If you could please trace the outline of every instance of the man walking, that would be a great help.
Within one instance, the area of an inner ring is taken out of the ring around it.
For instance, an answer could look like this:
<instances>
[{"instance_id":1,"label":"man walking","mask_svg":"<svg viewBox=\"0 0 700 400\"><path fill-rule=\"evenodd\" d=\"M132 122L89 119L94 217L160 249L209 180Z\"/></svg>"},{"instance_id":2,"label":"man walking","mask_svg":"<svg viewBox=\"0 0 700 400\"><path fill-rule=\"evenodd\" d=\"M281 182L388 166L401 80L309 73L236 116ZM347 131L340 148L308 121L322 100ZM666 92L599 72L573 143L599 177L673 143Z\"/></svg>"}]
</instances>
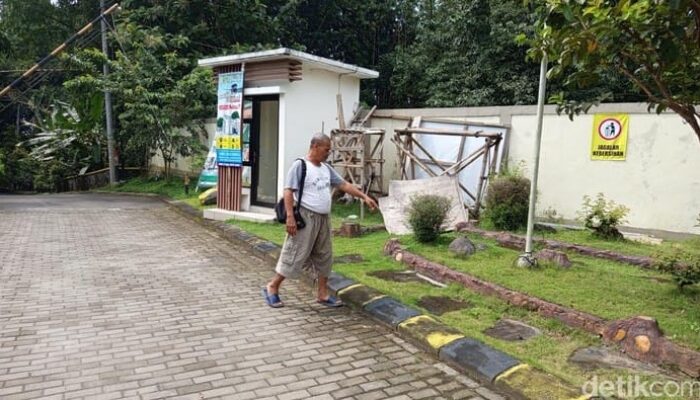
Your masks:
<instances>
[{"instance_id":1,"label":"man walking","mask_svg":"<svg viewBox=\"0 0 700 400\"><path fill-rule=\"evenodd\" d=\"M333 262L330 212L331 208L331 187L336 187L344 192L361 199L373 210L377 208L376 202L353 185L347 182L329 165L325 163L331 148L330 138L323 134L315 134L311 140L308 154L304 160L295 161L288 173L283 196L287 216L286 223L287 235L276 268L276 274L263 290L263 294L269 307L278 308L284 305L279 296L280 285L287 278L297 278L303 267L309 261L318 278L317 302L330 307L337 307L343 305L340 300L328 294L327 283ZM299 212L307 225L302 229L298 229L294 215L294 204L297 200L300 187L302 162L306 164L306 174Z\"/></svg>"}]
</instances>

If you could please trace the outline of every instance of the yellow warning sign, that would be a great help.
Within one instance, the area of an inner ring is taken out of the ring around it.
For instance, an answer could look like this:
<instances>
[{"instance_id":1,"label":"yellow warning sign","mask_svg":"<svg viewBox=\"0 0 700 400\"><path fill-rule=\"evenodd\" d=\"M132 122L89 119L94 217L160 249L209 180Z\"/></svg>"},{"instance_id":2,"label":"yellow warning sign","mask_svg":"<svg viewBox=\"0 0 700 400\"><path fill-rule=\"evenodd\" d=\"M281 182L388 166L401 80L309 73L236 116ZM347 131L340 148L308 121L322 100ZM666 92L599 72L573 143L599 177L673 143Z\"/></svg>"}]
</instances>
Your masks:
<instances>
[{"instance_id":1,"label":"yellow warning sign","mask_svg":"<svg viewBox=\"0 0 700 400\"><path fill-rule=\"evenodd\" d=\"M629 114L595 114L593 128L591 146L591 160L612 160L617 161L626 159L626 152L628 133Z\"/></svg>"},{"instance_id":2,"label":"yellow warning sign","mask_svg":"<svg viewBox=\"0 0 700 400\"><path fill-rule=\"evenodd\" d=\"M231 149L236 150L240 150L241 147L240 142L240 135L224 135L216 137L216 147L219 149L225 149L229 150Z\"/></svg>"}]
</instances>

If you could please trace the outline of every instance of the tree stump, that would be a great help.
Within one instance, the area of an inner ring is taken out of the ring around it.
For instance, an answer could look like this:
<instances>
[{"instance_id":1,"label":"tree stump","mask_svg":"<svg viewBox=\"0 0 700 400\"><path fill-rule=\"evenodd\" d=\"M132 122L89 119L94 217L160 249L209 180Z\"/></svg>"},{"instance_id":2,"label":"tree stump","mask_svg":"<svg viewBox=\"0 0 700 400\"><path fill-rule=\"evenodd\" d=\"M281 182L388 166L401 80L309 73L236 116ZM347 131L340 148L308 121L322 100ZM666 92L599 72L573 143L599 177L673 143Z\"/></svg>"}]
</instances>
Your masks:
<instances>
[{"instance_id":1,"label":"tree stump","mask_svg":"<svg viewBox=\"0 0 700 400\"><path fill-rule=\"evenodd\" d=\"M659 328L658 323L653 317L639 316L630 319L614 321L608 324L603 332L603 339L620 345L625 352L633 358L659 365L675 365L683 372L695 378L700 377L700 353L673 343L663 336L663 332Z\"/></svg>"},{"instance_id":2,"label":"tree stump","mask_svg":"<svg viewBox=\"0 0 700 400\"><path fill-rule=\"evenodd\" d=\"M361 228L360 224L353 222L343 222L338 232L338 236L351 237L359 237L361 234Z\"/></svg>"},{"instance_id":3,"label":"tree stump","mask_svg":"<svg viewBox=\"0 0 700 400\"><path fill-rule=\"evenodd\" d=\"M561 267L566 268L570 268L572 264L565 253L557 251L547 249L543 249L535 254L535 258L542 261L547 261L555 264Z\"/></svg>"}]
</instances>

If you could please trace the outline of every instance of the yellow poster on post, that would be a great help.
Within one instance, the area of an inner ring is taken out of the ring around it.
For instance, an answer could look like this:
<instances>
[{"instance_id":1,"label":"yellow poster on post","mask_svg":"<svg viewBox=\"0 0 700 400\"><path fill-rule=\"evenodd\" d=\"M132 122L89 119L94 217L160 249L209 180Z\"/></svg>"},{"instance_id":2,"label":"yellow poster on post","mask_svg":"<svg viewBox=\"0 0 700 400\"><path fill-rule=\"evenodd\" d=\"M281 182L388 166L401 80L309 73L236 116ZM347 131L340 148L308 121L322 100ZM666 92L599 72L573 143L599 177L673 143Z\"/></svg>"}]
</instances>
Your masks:
<instances>
[{"instance_id":1,"label":"yellow poster on post","mask_svg":"<svg viewBox=\"0 0 700 400\"><path fill-rule=\"evenodd\" d=\"M591 160L605 160L618 161L626 159L626 153L628 134L629 114L595 114L593 128L591 146Z\"/></svg>"}]
</instances>

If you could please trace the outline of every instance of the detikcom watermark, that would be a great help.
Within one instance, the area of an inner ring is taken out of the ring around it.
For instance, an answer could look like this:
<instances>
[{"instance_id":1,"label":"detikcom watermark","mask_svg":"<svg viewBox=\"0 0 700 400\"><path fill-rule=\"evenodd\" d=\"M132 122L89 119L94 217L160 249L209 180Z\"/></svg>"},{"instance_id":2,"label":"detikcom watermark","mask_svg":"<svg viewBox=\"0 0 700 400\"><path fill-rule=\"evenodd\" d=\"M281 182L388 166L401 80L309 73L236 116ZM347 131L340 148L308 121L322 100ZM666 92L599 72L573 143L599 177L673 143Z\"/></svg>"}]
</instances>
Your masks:
<instances>
[{"instance_id":1,"label":"detikcom watermark","mask_svg":"<svg viewBox=\"0 0 700 400\"><path fill-rule=\"evenodd\" d=\"M624 399L655 398L700 399L700 381L695 380L691 380L679 382L671 381L655 381L648 378L643 379L638 375L632 375L624 377L618 376L616 380L604 379L594 376L582 386L582 391L585 395L605 397L613 397Z\"/></svg>"}]
</instances>

